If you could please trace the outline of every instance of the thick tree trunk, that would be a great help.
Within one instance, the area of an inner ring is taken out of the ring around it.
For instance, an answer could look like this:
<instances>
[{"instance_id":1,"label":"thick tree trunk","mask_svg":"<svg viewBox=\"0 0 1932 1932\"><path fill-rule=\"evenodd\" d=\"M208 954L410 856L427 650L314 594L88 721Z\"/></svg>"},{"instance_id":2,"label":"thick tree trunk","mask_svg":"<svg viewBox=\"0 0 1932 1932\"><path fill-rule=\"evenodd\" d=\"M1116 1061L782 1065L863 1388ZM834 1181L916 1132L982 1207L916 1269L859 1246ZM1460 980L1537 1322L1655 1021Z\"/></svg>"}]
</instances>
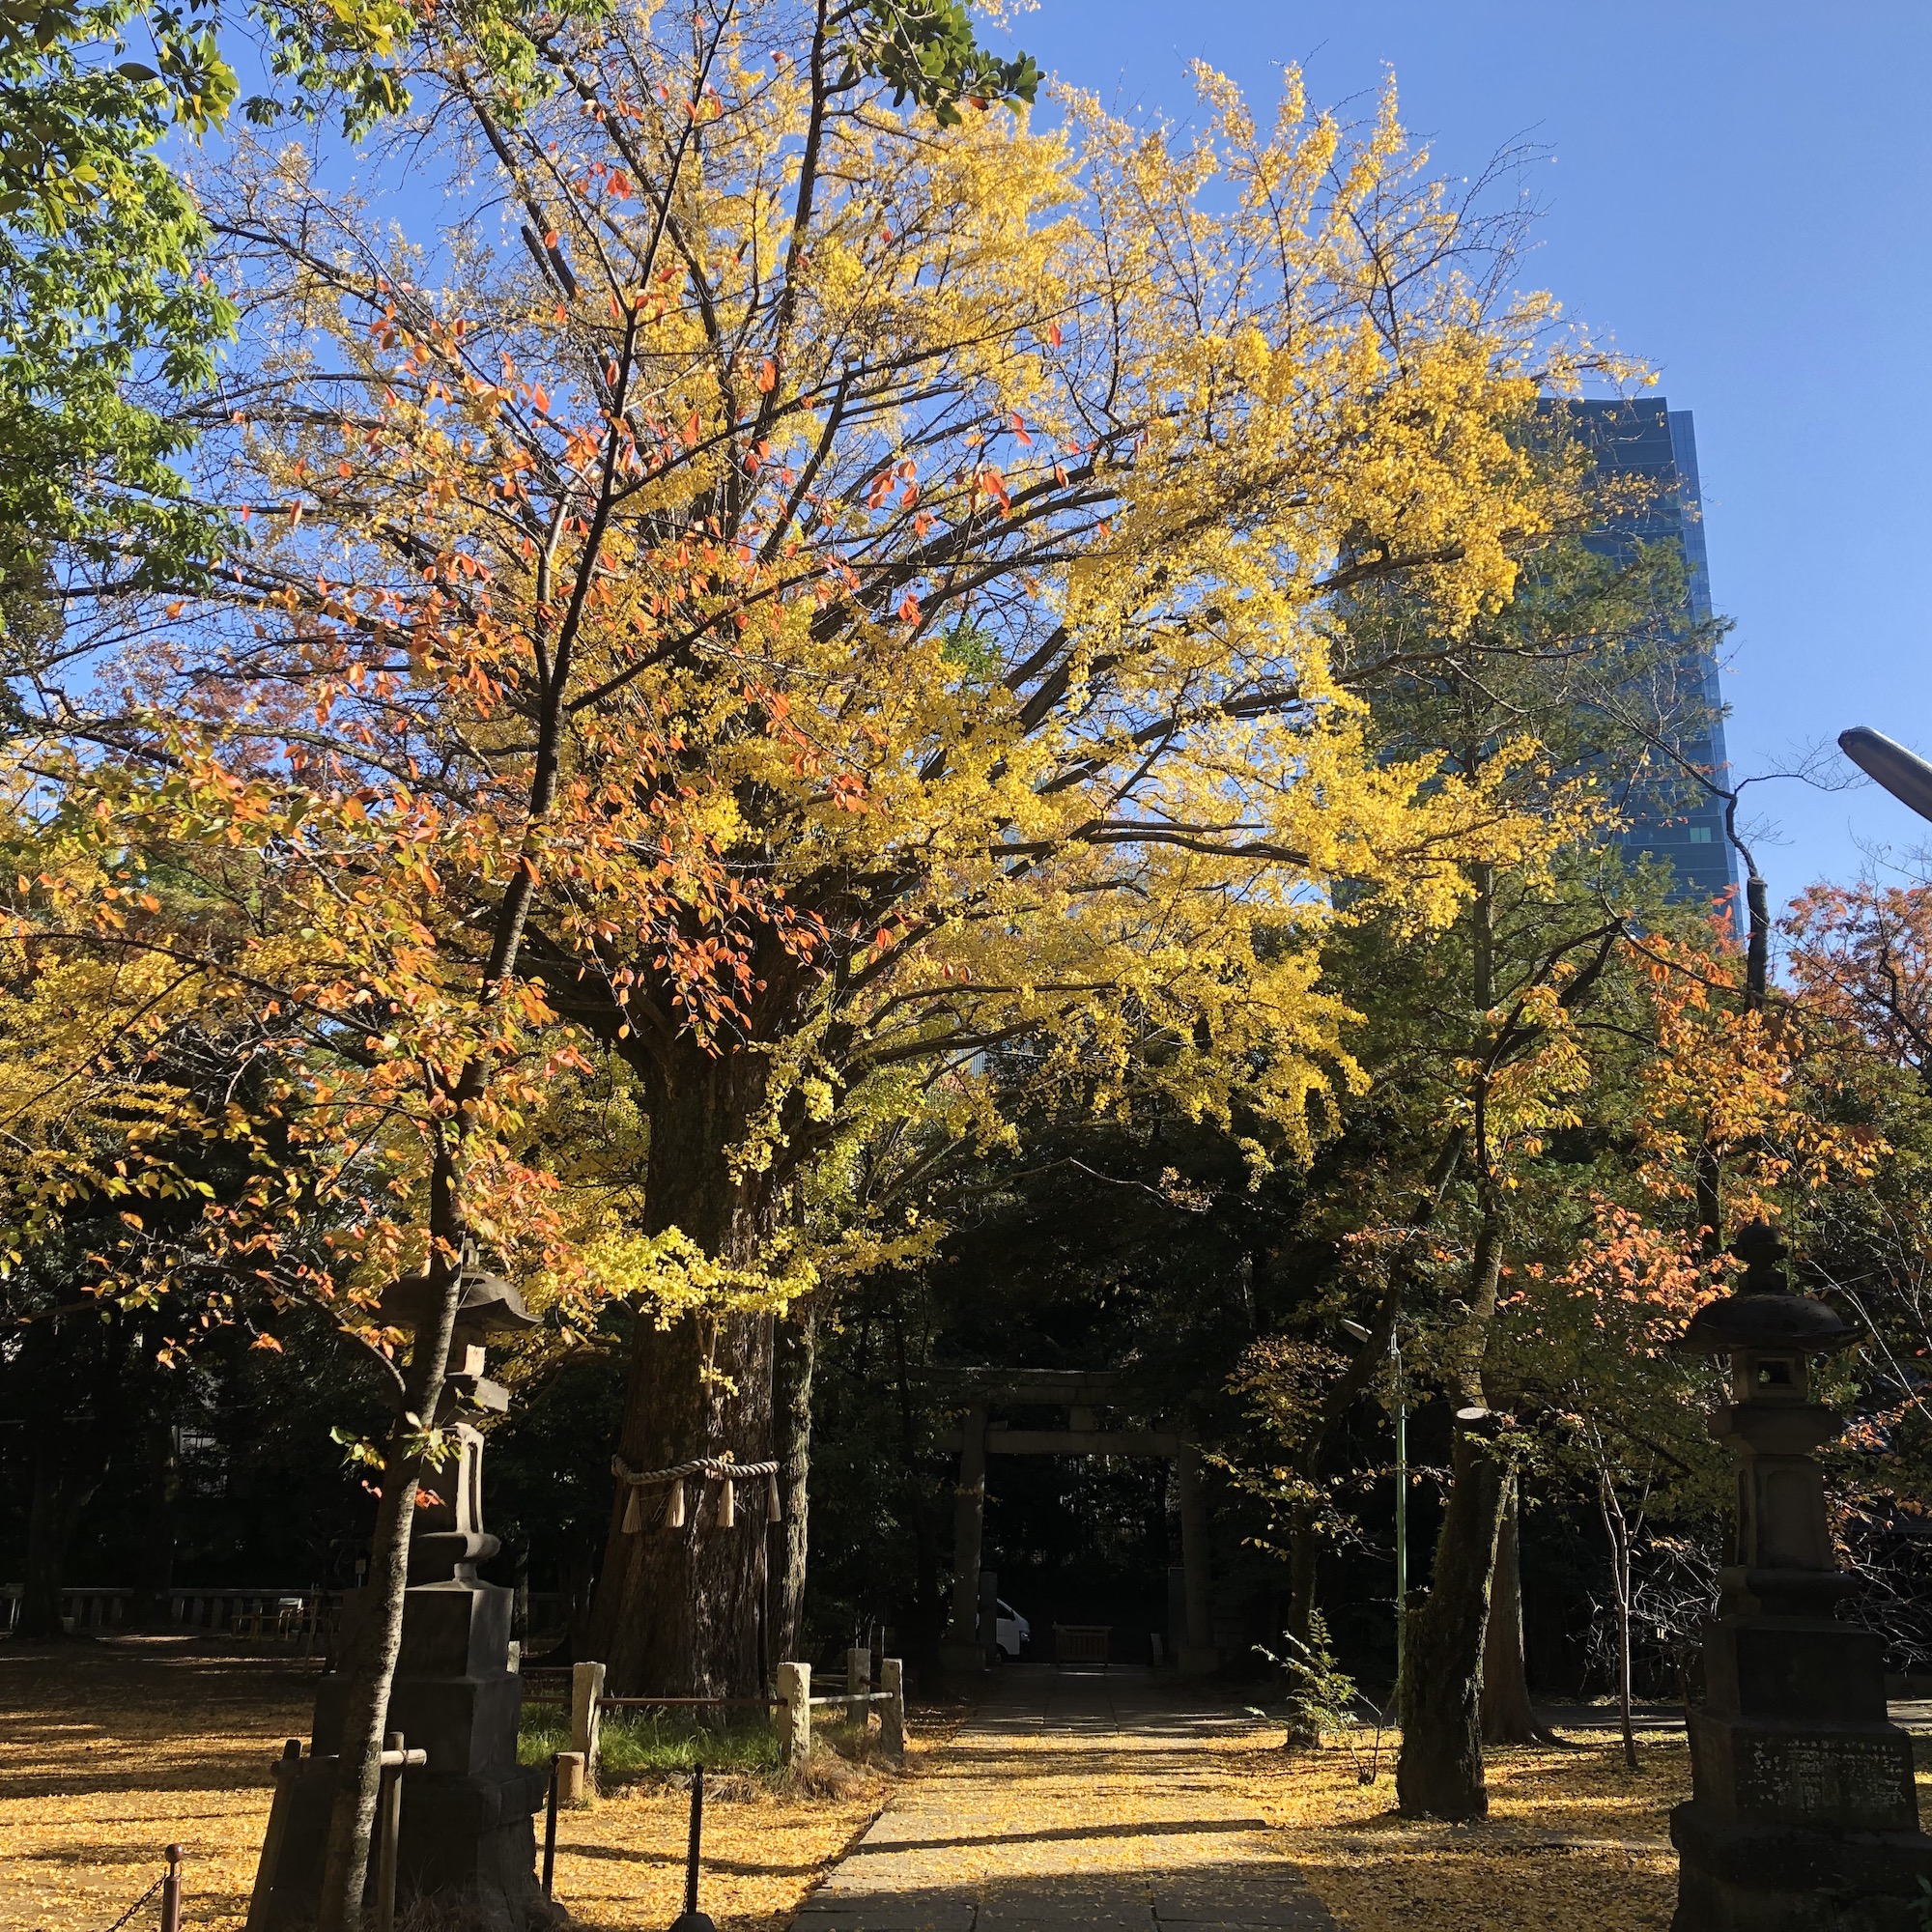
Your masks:
<instances>
[{"instance_id":1,"label":"thick tree trunk","mask_svg":"<svg viewBox=\"0 0 1932 1932\"><path fill-rule=\"evenodd\" d=\"M809 1303L796 1307L777 1327L774 1406L783 1520L772 1531L780 1551L772 1662L800 1660L809 1549L809 1479L811 1435L811 1406L818 1311Z\"/></svg>"},{"instance_id":2,"label":"thick tree trunk","mask_svg":"<svg viewBox=\"0 0 1932 1932\"><path fill-rule=\"evenodd\" d=\"M762 1496L745 1492L746 1508L733 1528L719 1524L720 1485L688 1484L685 1524L674 1529L649 1520L637 1534L623 1531L623 1495L614 1509L593 1618L594 1653L606 1663L611 1695L754 1695L761 1692L758 1622L764 1583ZM640 1322L633 1357L620 1454L631 1469L644 1471L730 1451L738 1462L769 1460L771 1445L772 1320L765 1316L734 1316L713 1322L687 1318L666 1331Z\"/></svg>"},{"instance_id":3,"label":"thick tree trunk","mask_svg":"<svg viewBox=\"0 0 1932 1932\"><path fill-rule=\"evenodd\" d=\"M1532 1712L1526 1682L1520 1590L1520 1495L1513 1493L1500 1529L1484 1650L1480 1732L1485 1745L1520 1745L1537 1742L1541 1738Z\"/></svg>"},{"instance_id":4,"label":"thick tree trunk","mask_svg":"<svg viewBox=\"0 0 1932 1932\"><path fill-rule=\"evenodd\" d=\"M1408 1620L1401 1712L1403 1735L1397 1776L1399 1808L1403 1816L1461 1820L1487 1815L1480 1714L1482 1664L1497 1546L1514 1485L1505 1458L1475 1429L1458 1428L1454 1450L1453 1485L1439 1532L1434 1572L1426 1600Z\"/></svg>"},{"instance_id":5,"label":"thick tree trunk","mask_svg":"<svg viewBox=\"0 0 1932 1932\"><path fill-rule=\"evenodd\" d=\"M62 1619L62 1592L72 1536L82 1514L107 1473L105 1457L89 1454L57 1425L43 1432L34 1457L18 1635L31 1640L56 1640L66 1634Z\"/></svg>"},{"instance_id":6,"label":"thick tree trunk","mask_svg":"<svg viewBox=\"0 0 1932 1932\"><path fill-rule=\"evenodd\" d=\"M626 1533L623 1485L614 1501L592 1621L593 1654L606 1663L612 1695L753 1695L761 1693L759 1625L765 1579L765 1509L749 1493L734 1528L718 1523L719 1485L692 1484L682 1528L646 1520L639 1533ZM734 1170L730 1155L743 1142L764 1097L763 1056L724 1047L716 1056L687 1041L646 1075L652 1138L645 1200L646 1233L677 1230L720 1264L749 1268L762 1261L774 1223L775 1188L770 1174ZM683 1318L666 1329L641 1321L636 1330L618 1455L639 1473L727 1452L742 1463L773 1456L773 1319L763 1314Z\"/></svg>"}]
</instances>

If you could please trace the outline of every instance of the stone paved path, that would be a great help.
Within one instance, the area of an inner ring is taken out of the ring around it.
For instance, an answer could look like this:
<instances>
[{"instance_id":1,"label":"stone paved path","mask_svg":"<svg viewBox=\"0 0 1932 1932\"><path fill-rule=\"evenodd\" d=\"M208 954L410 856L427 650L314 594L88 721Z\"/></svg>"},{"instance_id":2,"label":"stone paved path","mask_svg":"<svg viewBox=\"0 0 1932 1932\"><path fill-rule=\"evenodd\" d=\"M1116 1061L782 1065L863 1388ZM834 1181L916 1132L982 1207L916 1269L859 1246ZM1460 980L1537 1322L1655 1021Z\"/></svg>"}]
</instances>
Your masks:
<instances>
[{"instance_id":1,"label":"stone paved path","mask_svg":"<svg viewBox=\"0 0 1932 1932\"><path fill-rule=\"evenodd\" d=\"M1011 1666L1000 1674L988 1700L930 1771L910 1781L794 1920L794 1932L1044 1932L1081 1926L1099 1932L1337 1932L1336 1923L1271 1845L1260 1821L1216 1775L1215 1748L1244 1723L1142 1673L1061 1677L1038 1666Z\"/></svg>"}]
</instances>

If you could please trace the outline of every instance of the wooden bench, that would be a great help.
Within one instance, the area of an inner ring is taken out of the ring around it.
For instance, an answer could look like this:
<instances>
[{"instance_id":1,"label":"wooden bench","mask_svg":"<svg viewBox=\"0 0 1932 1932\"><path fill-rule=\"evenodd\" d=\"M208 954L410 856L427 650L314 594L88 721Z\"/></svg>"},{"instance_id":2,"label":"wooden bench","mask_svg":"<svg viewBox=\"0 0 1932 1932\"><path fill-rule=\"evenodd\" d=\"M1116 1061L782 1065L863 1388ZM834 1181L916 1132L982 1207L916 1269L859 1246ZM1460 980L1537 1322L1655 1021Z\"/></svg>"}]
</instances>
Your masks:
<instances>
[{"instance_id":1,"label":"wooden bench","mask_svg":"<svg viewBox=\"0 0 1932 1932\"><path fill-rule=\"evenodd\" d=\"M1111 1626L1070 1626L1056 1623L1053 1627L1055 1643L1054 1662L1058 1669L1097 1668L1103 1671L1108 1667L1111 1634Z\"/></svg>"}]
</instances>

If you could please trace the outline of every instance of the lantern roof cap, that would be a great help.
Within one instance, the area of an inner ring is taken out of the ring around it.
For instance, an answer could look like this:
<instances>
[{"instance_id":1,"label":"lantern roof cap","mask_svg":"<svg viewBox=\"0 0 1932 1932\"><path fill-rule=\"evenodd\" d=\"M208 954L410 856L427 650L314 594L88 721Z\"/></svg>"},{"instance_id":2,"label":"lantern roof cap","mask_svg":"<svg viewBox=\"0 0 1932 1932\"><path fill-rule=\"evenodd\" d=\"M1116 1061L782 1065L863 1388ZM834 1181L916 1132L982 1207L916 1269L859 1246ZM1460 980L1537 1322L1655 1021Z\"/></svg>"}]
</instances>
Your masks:
<instances>
[{"instance_id":1,"label":"lantern roof cap","mask_svg":"<svg viewBox=\"0 0 1932 1932\"><path fill-rule=\"evenodd\" d=\"M462 1291L455 1326L472 1332L503 1334L523 1332L538 1326L538 1318L528 1312L516 1286L466 1258L462 1274ZM380 1312L384 1322L413 1330L419 1326L429 1312L430 1278L424 1273L398 1278L383 1293Z\"/></svg>"},{"instance_id":2,"label":"lantern roof cap","mask_svg":"<svg viewBox=\"0 0 1932 1932\"><path fill-rule=\"evenodd\" d=\"M1677 1347L1690 1352L1726 1354L1739 1350L1791 1350L1807 1353L1831 1353L1854 1342L1859 1331L1827 1303L1790 1291L1782 1266L1788 1248L1769 1224L1758 1220L1741 1229L1731 1245L1731 1253L1746 1264L1746 1276L1736 1292L1714 1299L1697 1309Z\"/></svg>"}]
</instances>

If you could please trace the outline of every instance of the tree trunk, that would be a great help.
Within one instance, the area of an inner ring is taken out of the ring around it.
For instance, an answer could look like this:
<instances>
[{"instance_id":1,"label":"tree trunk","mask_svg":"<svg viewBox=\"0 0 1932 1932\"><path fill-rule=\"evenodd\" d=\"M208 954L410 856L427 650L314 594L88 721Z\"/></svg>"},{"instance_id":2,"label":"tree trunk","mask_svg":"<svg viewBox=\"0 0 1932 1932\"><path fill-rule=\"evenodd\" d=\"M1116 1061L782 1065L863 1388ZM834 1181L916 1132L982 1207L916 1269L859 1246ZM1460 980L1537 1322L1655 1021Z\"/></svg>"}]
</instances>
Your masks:
<instances>
[{"instance_id":1,"label":"tree trunk","mask_svg":"<svg viewBox=\"0 0 1932 1932\"><path fill-rule=\"evenodd\" d=\"M639 1533L626 1534L623 1485L615 1497L592 1620L592 1640L613 1695L753 1695L760 1693L759 1621L765 1577L764 1510L756 1505L729 1530L718 1524L719 1485L689 1485L685 1524L675 1529L646 1520ZM644 1210L647 1234L678 1231L725 1266L753 1267L765 1258L777 1200L770 1173L735 1170L730 1155L743 1142L764 1097L765 1059L724 1046L714 1056L687 1039L645 1071L652 1134ZM619 1453L628 1467L640 1473L728 1452L742 1463L773 1458L773 1318L767 1314L683 1317L667 1328L639 1321L635 1333Z\"/></svg>"},{"instance_id":2,"label":"tree trunk","mask_svg":"<svg viewBox=\"0 0 1932 1932\"><path fill-rule=\"evenodd\" d=\"M1292 1640L1290 1648L1309 1645L1315 1605L1320 1541L1316 1527L1316 1513L1311 1505L1298 1505L1292 1510L1289 1527L1289 1592L1283 1634Z\"/></svg>"},{"instance_id":3,"label":"tree trunk","mask_svg":"<svg viewBox=\"0 0 1932 1932\"><path fill-rule=\"evenodd\" d=\"M1303 1438L1291 1455L1291 1468L1312 1491L1317 1482L1325 1445L1361 1394L1368 1389L1389 1356L1402 1313L1408 1264L1400 1254L1393 1261L1373 1329L1342 1374L1330 1385ZM1290 1592L1284 1630L1299 1643L1309 1642L1316 1598L1321 1542L1316 1505L1312 1500L1294 1507L1290 1520ZM1467 1137L1467 1127L1459 1123L1449 1130L1417 1194L1406 1226L1418 1236L1432 1224L1448 1182L1462 1160Z\"/></svg>"},{"instance_id":4,"label":"tree trunk","mask_svg":"<svg viewBox=\"0 0 1932 1932\"><path fill-rule=\"evenodd\" d=\"M817 1311L810 1302L797 1308L777 1325L774 1406L783 1520L773 1532L781 1547L773 1662L799 1661L807 1578L809 1541L809 1481Z\"/></svg>"},{"instance_id":5,"label":"tree trunk","mask_svg":"<svg viewBox=\"0 0 1932 1932\"><path fill-rule=\"evenodd\" d=\"M1488 1815L1479 1710L1482 1667L1497 1546L1515 1482L1504 1457L1474 1427L1458 1430L1454 1447L1453 1485L1440 1528L1432 1581L1424 1604L1409 1617L1401 1711L1403 1736L1396 1776L1400 1814L1462 1820Z\"/></svg>"},{"instance_id":6,"label":"tree trunk","mask_svg":"<svg viewBox=\"0 0 1932 1932\"><path fill-rule=\"evenodd\" d=\"M1629 1522L1607 1472L1600 1471L1600 1505L1610 1548L1618 1640L1618 1687L1621 1741L1626 1769L1634 1772L1638 1767L1633 1714L1632 1567Z\"/></svg>"},{"instance_id":7,"label":"tree trunk","mask_svg":"<svg viewBox=\"0 0 1932 1932\"><path fill-rule=\"evenodd\" d=\"M176 1547L182 1483L176 1433L172 1420L164 1415L151 1420L147 1434L153 1488L142 1558L140 1621L152 1626L167 1622Z\"/></svg>"},{"instance_id":8,"label":"tree trunk","mask_svg":"<svg viewBox=\"0 0 1932 1932\"><path fill-rule=\"evenodd\" d=\"M336 1782L325 1846L317 1932L359 1932L380 1782L390 1690L401 1647L413 1509L426 1465L421 1418L436 1416L441 1399L463 1277L457 1161L447 1140L436 1150L431 1179L431 1255L426 1266L432 1285L422 1324L413 1332L403 1395L386 1439L379 1509L372 1541L366 1605L340 1662L346 1687Z\"/></svg>"},{"instance_id":9,"label":"tree trunk","mask_svg":"<svg viewBox=\"0 0 1932 1932\"><path fill-rule=\"evenodd\" d=\"M1520 1745L1538 1742L1542 1737L1535 1723L1526 1684L1520 1591L1520 1495L1514 1491L1500 1529L1484 1650L1480 1734L1485 1745Z\"/></svg>"},{"instance_id":10,"label":"tree trunk","mask_svg":"<svg viewBox=\"0 0 1932 1932\"><path fill-rule=\"evenodd\" d=\"M57 1425L43 1430L34 1455L21 1605L16 1632L25 1640L57 1640L66 1634L62 1618L62 1593L70 1546L80 1517L106 1477L106 1457L87 1454Z\"/></svg>"},{"instance_id":11,"label":"tree trunk","mask_svg":"<svg viewBox=\"0 0 1932 1932\"><path fill-rule=\"evenodd\" d=\"M400 1650L410 1532L423 1460L409 1447L420 1430L399 1415L387 1435L381 1495L366 1587L371 1597L353 1637L343 1650L340 1668L349 1680L336 1787L326 1844L319 1918L321 1932L354 1932L361 1925L369 1853L374 1827L389 1691Z\"/></svg>"}]
</instances>

